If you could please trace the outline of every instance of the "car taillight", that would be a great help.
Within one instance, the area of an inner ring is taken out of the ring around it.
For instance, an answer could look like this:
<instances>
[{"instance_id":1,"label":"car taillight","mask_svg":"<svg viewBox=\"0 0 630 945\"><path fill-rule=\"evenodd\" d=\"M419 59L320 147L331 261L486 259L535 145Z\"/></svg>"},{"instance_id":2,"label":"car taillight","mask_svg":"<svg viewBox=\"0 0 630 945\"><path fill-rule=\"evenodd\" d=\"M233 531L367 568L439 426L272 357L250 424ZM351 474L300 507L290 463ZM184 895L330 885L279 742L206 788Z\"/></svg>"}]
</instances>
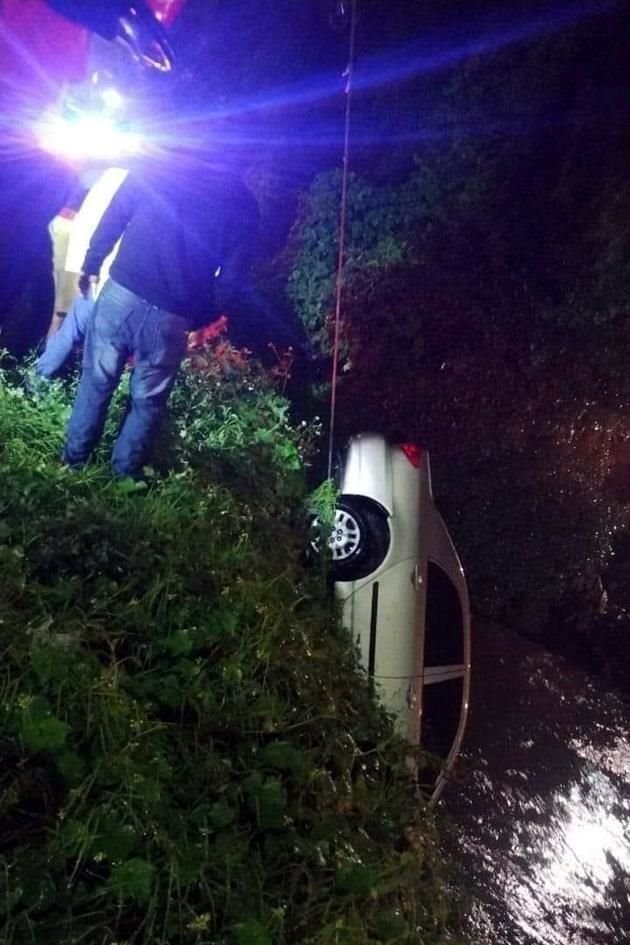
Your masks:
<instances>
[{"instance_id":1,"label":"car taillight","mask_svg":"<svg viewBox=\"0 0 630 945\"><path fill-rule=\"evenodd\" d=\"M411 464L416 468L420 468L422 457L422 451L420 447L412 443L405 443L403 444L398 444L398 448L402 451Z\"/></svg>"}]
</instances>

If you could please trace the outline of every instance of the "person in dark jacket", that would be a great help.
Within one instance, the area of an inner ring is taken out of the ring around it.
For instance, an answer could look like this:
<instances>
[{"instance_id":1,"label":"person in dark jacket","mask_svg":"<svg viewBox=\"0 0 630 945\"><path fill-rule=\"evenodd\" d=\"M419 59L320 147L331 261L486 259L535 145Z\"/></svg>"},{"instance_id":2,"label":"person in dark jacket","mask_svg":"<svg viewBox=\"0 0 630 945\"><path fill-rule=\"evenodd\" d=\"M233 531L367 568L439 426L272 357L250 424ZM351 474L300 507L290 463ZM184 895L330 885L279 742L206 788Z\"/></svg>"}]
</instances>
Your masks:
<instances>
[{"instance_id":1,"label":"person in dark jacket","mask_svg":"<svg viewBox=\"0 0 630 945\"><path fill-rule=\"evenodd\" d=\"M174 163L169 174L150 177L130 174L118 190L92 237L83 268L90 279L97 280L102 263L122 235L122 241L88 326L81 379L68 428L62 460L72 468L80 468L87 462L102 433L110 400L130 356L134 358L128 409L113 449L112 464L115 475L140 478L156 428L165 407L178 369L186 350L188 333L211 321L237 293L244 277L259 218L254 198L240 181L214 172L196 162Z\"/></svg>"}]
</instances>

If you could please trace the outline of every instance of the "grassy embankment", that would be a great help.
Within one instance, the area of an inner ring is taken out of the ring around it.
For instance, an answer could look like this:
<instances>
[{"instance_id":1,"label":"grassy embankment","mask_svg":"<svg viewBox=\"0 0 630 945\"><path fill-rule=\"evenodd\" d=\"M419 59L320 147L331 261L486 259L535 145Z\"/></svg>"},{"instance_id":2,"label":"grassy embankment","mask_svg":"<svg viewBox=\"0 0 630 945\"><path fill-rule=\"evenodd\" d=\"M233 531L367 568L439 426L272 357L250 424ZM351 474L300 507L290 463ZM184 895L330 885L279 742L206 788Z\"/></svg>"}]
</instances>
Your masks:
<instances>
[{"instance_id":1,"label":"grassy embankment","mask_svg":"<svg viewBox=\"0 0 630 945\"><path fill-rule=\"evenodd\" d=\"M157 476L148 491L112 481L104 457L123 404L120 398L99 460L86 472L72 475L57 462L71 395L60 383L32 396L4 374L0 382L0 941L5 945L150 943L262 945L269 943L414 943L428 945L444 941L448 899L437 849L436 825L414 798L404 767L404 747L392 734L391 722L370 696L351 645L336 624L321 576L304 568L304 457L314 431L289 422L286 402L253 366L226 351L218 361L199 354L179 381L160 452L171 473Z\"/></svg>"}]
</instances>

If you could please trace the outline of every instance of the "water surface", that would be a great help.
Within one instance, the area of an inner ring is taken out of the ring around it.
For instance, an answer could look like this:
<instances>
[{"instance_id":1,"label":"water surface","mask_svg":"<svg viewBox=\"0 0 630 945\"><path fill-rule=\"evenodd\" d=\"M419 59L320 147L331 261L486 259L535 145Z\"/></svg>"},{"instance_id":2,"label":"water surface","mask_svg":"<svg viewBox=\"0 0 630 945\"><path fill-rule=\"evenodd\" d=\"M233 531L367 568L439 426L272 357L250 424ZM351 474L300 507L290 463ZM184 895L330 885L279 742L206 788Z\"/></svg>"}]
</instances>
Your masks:
<instances>
[{"instance_id":1,"label":"water surface","mask_svg":"<svg viewBox=\"0 0 630 945\"><path fill-rule=\"evenodd\" d=\"M630 942L630 708L596 682L535 645L502 628L475 626L472 708L459 777L463 783L449 786L443 803L453 819L457 854L467 877L471 900L466 929L472 945L623 945Z\"/></svg>"}]
</instances>

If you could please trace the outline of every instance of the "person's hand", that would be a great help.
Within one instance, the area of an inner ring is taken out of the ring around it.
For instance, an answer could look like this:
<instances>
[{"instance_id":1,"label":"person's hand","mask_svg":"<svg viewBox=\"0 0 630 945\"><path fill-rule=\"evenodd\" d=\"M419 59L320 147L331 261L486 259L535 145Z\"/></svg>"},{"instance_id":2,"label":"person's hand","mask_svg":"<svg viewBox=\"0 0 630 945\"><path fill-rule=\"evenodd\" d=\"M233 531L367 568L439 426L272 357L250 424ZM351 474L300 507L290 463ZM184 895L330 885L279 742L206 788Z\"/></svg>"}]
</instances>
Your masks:
<instances>
[{"instance_id":1,"label":"person's hand","mask_svg":"<svg viewBox=\"0 0 630 945\"><path fill-rule=\"evenodd\" d=\"M100 278L95 275L89 275L83 272L79 275L78 284L78 288L82 295L87 298L89 294L94 299L96 292L96 287Z\"/></svg>"}]
</instances>

